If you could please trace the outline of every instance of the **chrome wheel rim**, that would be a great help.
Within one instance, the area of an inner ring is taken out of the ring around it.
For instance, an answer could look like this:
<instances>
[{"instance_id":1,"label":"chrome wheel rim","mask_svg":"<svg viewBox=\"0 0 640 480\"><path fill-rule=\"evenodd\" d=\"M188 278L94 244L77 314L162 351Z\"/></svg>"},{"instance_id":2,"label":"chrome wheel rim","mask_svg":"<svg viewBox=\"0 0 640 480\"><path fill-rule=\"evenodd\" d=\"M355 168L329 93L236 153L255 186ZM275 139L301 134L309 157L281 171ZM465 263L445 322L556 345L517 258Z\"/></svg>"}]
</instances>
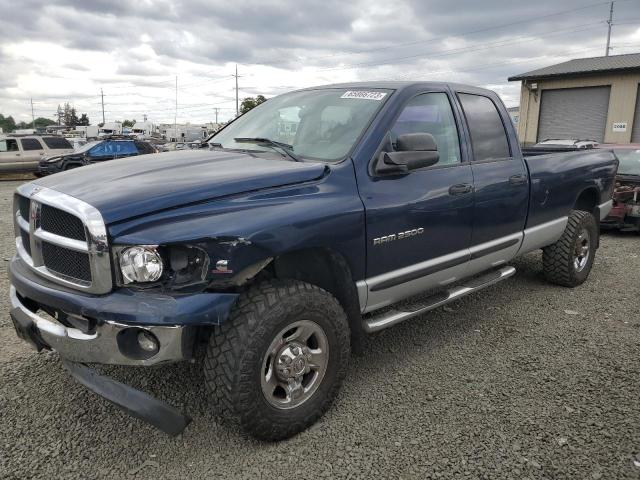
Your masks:
<instances>
[{"instance_id":1,"label":"chrome wheel rim","mask_svg":"<svg viewBox=\"0 0 640 480\"><path fill-rule=\"evenodd\" d=\"M297 407L312 397L321 383L326 372L329 356L329 347L327 337L323 330L317 323L307 320L302 320L293 323L282 329L271 343L263 359L261 374L261 384L264 397L273 406L279 409L289 409Z\"/></svg>"},{"instance_id":2,"label":"chrome wheel rim","mask_svg":"<svg viewBox=\"0 0 640 480\"><path fill-rule=\"evenodd\" d=\"M577 272L581 272L586 266L589 260L590 254L590 235L587 229L582 229L582 230L576 239L574 246L574 267Z\"/></svg>"}]
</instances>

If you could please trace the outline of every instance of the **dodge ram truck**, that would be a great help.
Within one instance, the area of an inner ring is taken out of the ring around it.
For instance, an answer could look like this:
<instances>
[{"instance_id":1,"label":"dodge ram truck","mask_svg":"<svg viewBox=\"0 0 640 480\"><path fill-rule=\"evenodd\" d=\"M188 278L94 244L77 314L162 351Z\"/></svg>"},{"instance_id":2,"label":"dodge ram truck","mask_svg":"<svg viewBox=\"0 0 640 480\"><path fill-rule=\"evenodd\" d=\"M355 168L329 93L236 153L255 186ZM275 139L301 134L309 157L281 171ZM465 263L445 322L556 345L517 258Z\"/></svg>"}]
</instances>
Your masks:
<instances>
[{"instance_id":1,"label":"dodge ram truck","mask_svg":"<svg viewBox=\"0 0 640 480\"><path fill-rule=\"evenodd\" d=\"M458 84L417 82L343 83L299 90L272 98L235 120L208 139L206 148L111 161L42 178L17 188L14 201L16 254L9 264L11 314L18 336L36 348L57 351L65 367L77 381L134 415L175 436L189 424L189 416L157 398L95 371L88 364L149 365L201 360L213 410L238 421L249 434L264 440L286 439L311 425L329 408L345 376L351 352L361 350L364 336L414 317L513 276L511 259L541 248L545 279L564 287L577 287L588 278L599 243L598 222L610 211L617 161L612 152L595 150L523 159L508 112L495 92Z\"/></svg>"}]
</instances>

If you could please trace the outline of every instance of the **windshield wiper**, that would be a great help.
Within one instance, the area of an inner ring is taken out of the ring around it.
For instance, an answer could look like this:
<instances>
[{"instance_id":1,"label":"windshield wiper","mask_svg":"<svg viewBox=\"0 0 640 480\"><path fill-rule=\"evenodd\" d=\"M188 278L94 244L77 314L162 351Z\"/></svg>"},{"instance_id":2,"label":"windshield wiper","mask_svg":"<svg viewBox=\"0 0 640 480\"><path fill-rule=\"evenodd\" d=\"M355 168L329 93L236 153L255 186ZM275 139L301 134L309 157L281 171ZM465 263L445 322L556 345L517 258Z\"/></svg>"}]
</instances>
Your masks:
<instances>
[{"instance_id":1,"label":"windshield wiper","mask_svg":"<svg viewBox=\"0 0 640 480\"><path fill-rule=\"evenodd\" d=\"M276 148L283 152L288 157L297 162L303 161L297 156L293 152L293 146L288 144L272 140L268 138L260 137L238 137L233 140L239 143L249 143L264 144L273 148L276 149Z\"/></svg>"}]
</instances>

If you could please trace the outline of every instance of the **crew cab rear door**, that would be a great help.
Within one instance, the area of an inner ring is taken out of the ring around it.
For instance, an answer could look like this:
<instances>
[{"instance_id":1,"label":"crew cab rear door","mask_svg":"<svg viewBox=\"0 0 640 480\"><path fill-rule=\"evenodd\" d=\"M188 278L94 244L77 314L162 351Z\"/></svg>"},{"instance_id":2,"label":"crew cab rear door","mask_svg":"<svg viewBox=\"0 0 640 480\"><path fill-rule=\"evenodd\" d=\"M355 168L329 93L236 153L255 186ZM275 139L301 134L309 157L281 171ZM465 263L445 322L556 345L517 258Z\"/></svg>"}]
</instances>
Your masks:
<instances>
[{"instance_id":1,"label":"crew cab rear door","mask_svg":"<svg viewBox=\"0 0 640 480\"><path fill-rule=\"evenodd\" d=\"M470 139L472 167L475 190L475 202L473 212L473 229L471 245L471 255L473 263L470 267L475 272L501 264L511 259L517 252L521 244L528 209L529 189L529 177L517 143L514 129L506 111L498 98L472 91L457 91L457 96L466 120L465 124Z\"/></svg>"},{"instance_id":2,"label":"crew cab rear door","mask_svg":"<svg viewBox=\"0 0 640 480\"><path fill-rule=\"evenodd\" d=\"M468 259L472 232L473 180L471 168L467 155L459 111L453 107L453 99L449 91L414 91L392 111L386 114L385 136L367 169L357 169L359 191L366 210L366 245L367 251L366 280L358 286L367 290L366 311L372 310L425 290L446 284L463 275ZM394 151L398 136L411 133L430 133L436 141L439 155L439 163L404 174L386 175L377 174L372 168L381 151Z\"/></svg>"}]
</instances>

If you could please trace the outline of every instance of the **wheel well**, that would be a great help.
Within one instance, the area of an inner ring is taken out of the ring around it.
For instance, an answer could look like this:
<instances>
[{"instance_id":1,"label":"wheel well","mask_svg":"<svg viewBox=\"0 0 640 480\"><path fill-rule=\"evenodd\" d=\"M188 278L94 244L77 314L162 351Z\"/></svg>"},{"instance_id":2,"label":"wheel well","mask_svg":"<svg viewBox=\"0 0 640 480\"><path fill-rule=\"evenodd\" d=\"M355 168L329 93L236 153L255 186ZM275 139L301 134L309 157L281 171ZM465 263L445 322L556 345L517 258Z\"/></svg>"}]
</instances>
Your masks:
<instances>
[{"instance_id":1,"label":"wheel well","mask_svg":"<svg viewBox=\"0 0 640 480\"><path fill-rule=\"evenodd\" d=\"M599 196L598 191L594 188L587 188L581 192L576 201L574 205L573 209L576 210L586 211L595 215L598 204Z\"/></svg>"},{"instance_id":2,"label":"wheel well","mask_svg":"<svg viewBox=\"0 0 640 480\"><path fill-rule=\"evenodd\" d=\"M352 349L357 352L362 346L362 338L364 334L357 291L351 273L349 266L343 256L336 252L323 248L313 248L286 253L281 256L276 257L270 266L273 270L274 275L278 278L294 279L313 284L331 293L339 302L345 311L350 325Z\"/></svg>"},{"instance_id":3,"label":"wheel well","mask_svg":"<svg viewBox=\"0 0 640 480\"><path fill-rule=\"evenodd\" d=\"M582 190L575 203L573 209L576 210L585 211L591 213L595 217L599 230L599 222L600 218L598 206L599 204L599 194L596 188L592 187ZM599 234L597 240L595 247L597 249L600 245Z\"/></svg>"}]
</instances>

